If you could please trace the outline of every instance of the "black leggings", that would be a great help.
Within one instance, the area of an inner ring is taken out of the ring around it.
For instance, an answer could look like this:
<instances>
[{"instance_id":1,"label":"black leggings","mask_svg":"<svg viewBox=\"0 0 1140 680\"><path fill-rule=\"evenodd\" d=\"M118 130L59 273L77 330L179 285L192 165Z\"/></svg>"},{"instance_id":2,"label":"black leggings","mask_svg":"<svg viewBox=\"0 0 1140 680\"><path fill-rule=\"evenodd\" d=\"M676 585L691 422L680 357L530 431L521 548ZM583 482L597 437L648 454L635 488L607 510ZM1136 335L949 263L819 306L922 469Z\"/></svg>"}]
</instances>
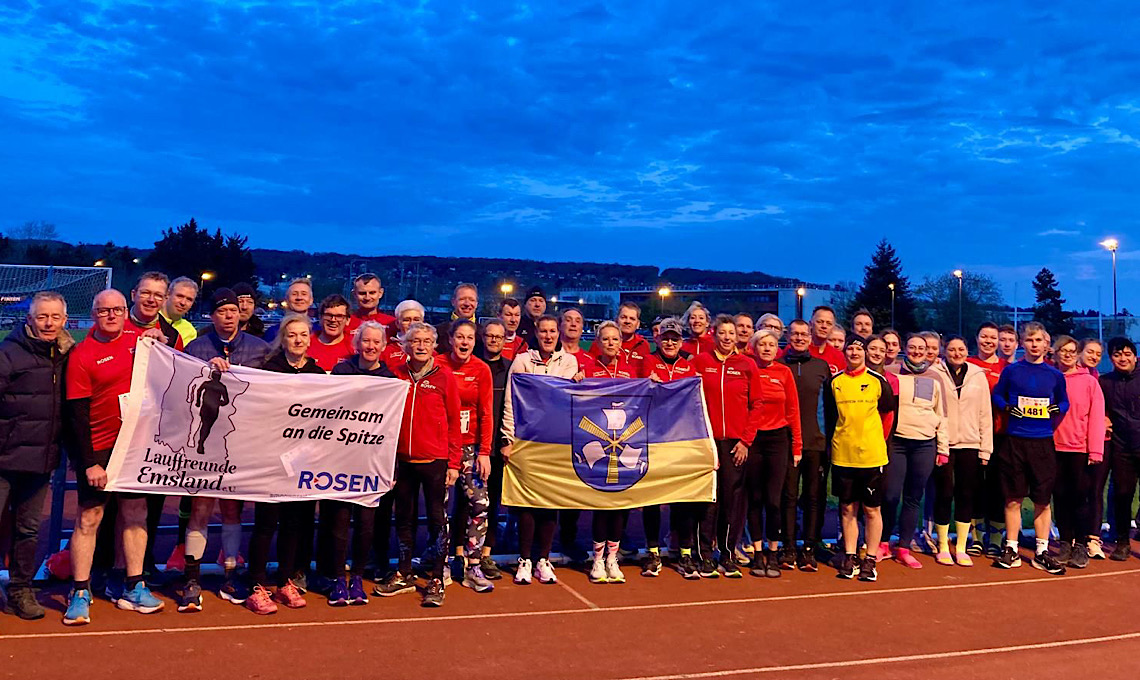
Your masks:
<instances>
[{"instance_id":1,"label":"black leggings","mask_svg":"<svg viewBox=\"0 0 1140 680\"><path fill-rule=\"evenodd\" d=\"M428 542L435 547L436 558L432 578L443 580L443 567L446 563L449 534L445 509L447 460L435 460L425 463L399 462L397 466L397 479L393 490L396 531L399 544L399 572L407 577L412 574L412 555L414 551L418 520L418 498L422 488L428 525Z\"/></svg>"},{"instance_id":2,"label":"black leggings","mask_svg":"<svg viewBox=\"0 0 1140 680\"><path fill-rule=\"evenodd\" d=\"M824 471L822 465L824 452L804 450L799 466L789 464L782 493L781 509L783 516L782 538L785 547L794 547L796 542L797 505L802 506L803 518L803 531L802 536L805 546L815 547L819 540L818 526L818 518L820 514L820 497L824 482ZM801 481L803 486L801 495L800 490Z\"/></svg>"},{"instance_id":3,"label":"black leggings","mask_svg":"<svg viewBox=\"0 0 1140 680\"><path fill-rule=\"evenodd\" d=\"M752 540L757 543L765 538L770 541L778 541L781 529L781 502L787 474L787 466L791 463L790 432L788 427L758 432L749 452L744 467L744 489L747 499L747 521Z\"/></svg>"},{"instance_id":4,"label":"black leggings","mask_svg":"<svg viewBox=\"0 0 1140 680\"><path fill-rule=\"evenodd\" d=\"M743 534L743 528L746 512L745 497L743 493L744 483L744 465L738 466L734 463L732 451L739 439L716 440L719 462L717 473L717 500L706 513L705 521L701 521L703 534L706 525L715 525L716 543L723 561L732 555Z\"/></svg>"},{"instance_id":5,"label":"black leggings","mask_svg":"<svg viewBox=\"0 0 1140 680\"><path fill-rule=\"evenodd\" d=\"M1004 524L1005 494L1001 487L1000 471L1001 467L1000 459L1005 456L1008 443L1008 435L995 433L993 437L994 449L988 462L981 470L982 485L979 489L981 496L974 511L980 516L984 515L988 522Z\"/></svg>"},{"instance_id":6,"label":"black leggings","mask_svg":"<svg viewBox=\"0 0 1140 680\"><path fill-rule=\"evenodd\" d=\"M520 557L533 560L548 558L552 547L556 524L556 510L533 508L516 508L519 546ZM534 546L536 539L538 544L537 551Z\"/></svg>"},{"instance_id":7,"label":"black leggings","mask_svg":"<svg viewBox=\"0 0 1140 680\"><path fill-rule=\"evenodd\" d=\"M488 495L487 533L484 544L485 548L493 549L497 543L498 521L501 505L503 474L504 463L501 455L496 453L491 455L491 473L487 481Z\"/></svg>"},{"instance_id":8,"label":"black leggings","mask_svg":"<svg viewBox=\"0 0 1140 680\"><path fill-rule=\"evenodd\" d=\"M349 554L349 532L350 520L354 525L351 543L351 576L363 576L371 553L374 549L376 558L375 563L379 578L384 576L389 566L389 545L394 494L390 492L383 495L377 507L365 507L352 503L324 500L321 508L319 532L321 544L327 546L328 552L318 556L318 565L322 574L330 578L336 578L343 575L344 564Z\"/></svg>"},{"instance_id":9,"label":"black leggings","mask_svg":"<svg viewBox=\"0 0 1140 680\"><path fill-rule=\"evenodd\" d=\"M1089 535L1099 537L1101 533L1101 523L1106 521L1105 512L1105 501L1106 489L1115 456L1114 447L1111 441L1105 441L1103 462L1094 466L1094 487L1091 492L1093 508L1093 528Z\"/></svg>"},{"instance_id":10,"label":"black leggings","mask_svg":"<svg viewBox=\"0 0 1140 680\"><path fill-rule=\"evenodd\" d=\"M1115 453L1112 467L1113 493L1113 519L1112 526L1113 534L1117 542L1129 540L1131 523L1133 519L1132 502L1140 475L1140 451L1126 451L1118 447Z\"/></svg>"},{"instance_id":11,"label":"black leggings","mask_svg":"<svg viewBox=\"0 0 1140 680\"><path fill-rule=\"evenodd\" d=\"M935 467L932 476L935 485L934 508L933 517L936 525L950 525L952 510L954 522L971 523L974 517L974 499L979 486L979 458L977 449L950 449L948 463Z\"/></svg>"},{"instance_id":12,"label":"black leggings","mask_svg":"<svg viewBox=\"0 0 1140 680\"><path fill-rule=\"evenodd\" d=\"M621 542L629 516L629 510L593 510L592 525L593 542L597 543L606 542Z\"/></svg>"},{"instance_id":13,"label":"black leggings","mask_svg":"<svg viewBox=\"0 0 1140 680\"><path fill-rule=\"evenodd\" d=\"M641 508L643 528L644 530L647 548L660 548L660 543L662 520L662 506L658 505L653 505Z\"/></svg>"},{"instance_id":14,"label":"black leggings","mask_svg":"<svg viewBox=\"0 0 1140 680\"><path fill-rule=\"evenodd\" d=\"M1094 527L1094 516L1095 508L1092 502L1092 492L1095 487L1097 470L1103 463L1090 465L1088 453L1078 452L1057 451L1056 456L1058 473L1054 490L1055 520L1061 540L1070 543L1077 539L1084 544L1089 536L1098 533Z\"/></svg>"},{"instance_id":15,"label":"black leggings","mask_svg":"<svg viewBox=\"0 0 1140 680\"><path fill-rule=\"evenodd\" d=\"M314 520L316 501L292 501L280 503L256 503L254 509L254 524L249 547L249 570L251 584L268 586L267 565L273 534L277 532L277 549L278 569L276 577L276 585L283 588L299 567L297 560L299 546L298 540L306 523L311 525Z\"/></svg>"}]
</instances>

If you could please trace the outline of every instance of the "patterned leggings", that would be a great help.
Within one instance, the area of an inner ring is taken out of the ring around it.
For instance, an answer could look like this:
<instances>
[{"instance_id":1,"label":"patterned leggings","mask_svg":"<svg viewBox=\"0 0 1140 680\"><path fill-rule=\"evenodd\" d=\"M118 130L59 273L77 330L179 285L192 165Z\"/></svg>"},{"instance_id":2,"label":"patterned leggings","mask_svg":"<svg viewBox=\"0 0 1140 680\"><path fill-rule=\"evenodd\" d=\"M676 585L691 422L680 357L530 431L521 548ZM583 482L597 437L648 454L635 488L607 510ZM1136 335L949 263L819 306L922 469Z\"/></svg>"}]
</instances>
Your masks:
<instances>
[{"instance_id":1,"label":"patterned leggings","mask_svg":"<svg viewBox=\"0 0 1140 680\"><path fill-rule=\"evenodd\" d=\"M454 514L451 520L452 545L464 545L466 557L470 560L478 561L487 535L488 525L489 494L487 486L480 478L475 468L475 463L478 452L473 445L463 446L463 457L456 489L463 493L457 493Z\"/></svg>"}]
</instances>

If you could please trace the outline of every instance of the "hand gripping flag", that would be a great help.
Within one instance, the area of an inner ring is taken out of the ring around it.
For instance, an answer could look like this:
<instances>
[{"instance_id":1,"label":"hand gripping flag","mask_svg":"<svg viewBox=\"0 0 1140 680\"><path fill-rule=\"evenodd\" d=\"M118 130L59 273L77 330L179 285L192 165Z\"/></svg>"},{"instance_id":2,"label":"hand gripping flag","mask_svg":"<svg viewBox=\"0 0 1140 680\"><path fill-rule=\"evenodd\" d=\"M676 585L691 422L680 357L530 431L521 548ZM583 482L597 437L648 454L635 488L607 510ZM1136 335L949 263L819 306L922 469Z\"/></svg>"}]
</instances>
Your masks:
<instances>
[{"instance_id":1,"label":"hand gripping flag","mask_svg":"<svg viewBox=\"0 0 1140 680\"><path fill-rule=\"evenodd\" d=\"M503 503L510 506L562 509L627 509L674 502L710 502L715 500L715 449L699 379L691 378L668 383L655 383L648 380L589 380L579 383L546 376L519 374L512 376L512 402L517 434L512 453L504 472Z\"/></svg>"}]
</instances>

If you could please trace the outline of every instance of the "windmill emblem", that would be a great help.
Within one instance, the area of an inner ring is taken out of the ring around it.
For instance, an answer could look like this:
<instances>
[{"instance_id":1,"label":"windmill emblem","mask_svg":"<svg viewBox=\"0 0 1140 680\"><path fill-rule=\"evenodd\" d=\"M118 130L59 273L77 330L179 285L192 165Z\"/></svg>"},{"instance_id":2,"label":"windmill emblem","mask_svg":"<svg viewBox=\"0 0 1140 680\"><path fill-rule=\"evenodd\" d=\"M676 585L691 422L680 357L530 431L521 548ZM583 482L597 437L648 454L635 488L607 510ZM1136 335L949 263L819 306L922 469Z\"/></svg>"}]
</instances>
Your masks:
<instances>
[{"instance_id":1,"label":"windmill emblem","mask_svg":"<svg viewBox=\"0 0 1140 680\"><path fill-rule=\"evenodd\" d=\"M641 415L634 415L631 423L626 402L610 401L610 407L601 409L605 426L596 423L588 416L581 417L574 432L574 467L580 479L593 488L604 491L621 491L631 487L644 476L648 469L648 439L645 420Z\"/></svg>"}]
</instances>

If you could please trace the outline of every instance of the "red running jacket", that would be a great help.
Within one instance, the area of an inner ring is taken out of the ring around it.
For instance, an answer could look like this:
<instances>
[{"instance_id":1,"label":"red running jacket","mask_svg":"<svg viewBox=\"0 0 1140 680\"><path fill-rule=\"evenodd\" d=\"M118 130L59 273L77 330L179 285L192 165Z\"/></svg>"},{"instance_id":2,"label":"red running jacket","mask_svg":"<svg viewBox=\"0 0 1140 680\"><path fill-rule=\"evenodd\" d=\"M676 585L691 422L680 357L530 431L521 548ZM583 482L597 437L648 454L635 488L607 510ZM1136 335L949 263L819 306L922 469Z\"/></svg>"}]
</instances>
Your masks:
<instances>
[{"instance_id":1,"label":"red running jacket","mask_svg":"<svg viewBox=\"0 0 1140 680\"><path fill-rule=\"evenodd\" d=\"M491 450L493 424L493 380L489 366L482 360L472 355L461 365L451 352L445 355L436 357L436 361L442 366L449 368L455 377L460 401L460 424L463 446L477 445L480 455L489 455Z\"/></svg>"},{"instance_id":2,"label":"red running jacket","mask_svg":"<svg viewBox=\"0 0 1140 680\"><path fill-rule=\"evenodd\" d=\"M696 356L693 362L701 381L715 440L738 439L750 447L758 429L762 399L762 387L756 363L750 358L735 353L723 358L714 350Z\"/></svg>"},{"instance_id":3,"label":"red running jacket","mask_svg":"<svg viewBox=\"0 0 1140 680\"><path fill-rule=\"evenodd\" d=\"M457 381L450 369L440 365L438 358L432 369L417 381L412 378L409 366L406 362L395 367L393 371L396 377L410 383L397 448L398 459L411 462L429 462L442 459L447 460L449 469L460 469L462 457L462 438L460 422L460 403Z\"/></svg>"}]
</instances>

